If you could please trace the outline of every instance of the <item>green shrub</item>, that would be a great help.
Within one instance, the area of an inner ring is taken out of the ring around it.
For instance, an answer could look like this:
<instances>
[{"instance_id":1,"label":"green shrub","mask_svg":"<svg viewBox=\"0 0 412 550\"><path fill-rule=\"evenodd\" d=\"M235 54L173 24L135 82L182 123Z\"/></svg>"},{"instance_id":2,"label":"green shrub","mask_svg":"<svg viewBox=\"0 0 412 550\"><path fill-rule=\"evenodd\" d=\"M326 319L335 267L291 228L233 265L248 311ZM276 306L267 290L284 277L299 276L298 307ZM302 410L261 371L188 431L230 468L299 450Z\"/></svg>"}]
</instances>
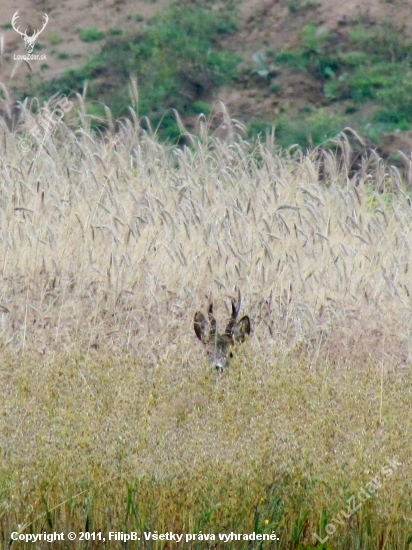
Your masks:
<instances>
[{"instance_id":1,"label":"green shrub","mask_svg":"<svg viewBox=\"0 0 412 550\"><path fill-rule=\"evenodd\" d=\"M370 64L370 58L369 54L363 51L358 51L354 50L356 51L342 52L341 57L342 63L351 67L357 67Z\"/></svg>"},{"instance_id":2,"label":"green shrub","mask_svg":"<svg viewBox=\"0 0 412 550\"><path fill-rule=\"evenodd\" d=\"M65 72L62 77L43 82L38 85L38 94L44 97L47 96L49 97L57 93L61 93L68 95L75 91L81 92L84 86L86 80L89 80L91 75L91 66L87 66L80 69L72 69ZM95 98L94 87L91 83L88 88L88 98Z\"/></svg>"},{"instance_id":3,"label":"green shrub","mask_svg":"<svg viewBox=\"0 0 412 550\"><path fill-rule=\"evenodd\" d=\"M328 78L330 71L334 72L339 69L341 62L338 54L334 49L334 38L328 31L321 29L314 24L309 24L303 30L301 34L302 41L300 46L296 48L279 52L276 58L277 62L288 66L293 69L298 71L307 70L315 76L323 79Z\"/></svg>"},{"instance_id":4,"label":"green shrub","mask_svg":"<svg viewBox=\"0 0 412 550\"><path fill-rule=\"evenodd\" d=\"M259 120L252 120L247 127L248 133L251 136L264 135L268 133L272 130L273 124L271 124L267 122Z\"/></svg>"},{"instance_id":5,"label":"green shrub","mask_svg":"<svg viewBox=\"0 0 412 550\"><path fill-rule=\"evenodd\" d=\"M377 97L382 103L387 114L391 113L390 115L394 122L400 122L403 120L412 120L412 84L411 80L412 74L412 70L406 70L400 75L396 75L392 81L390 86L386 86L377 92Z\"/></svg>"},{"instance_id":6,"label":"green shrub","mask_svg":"<svg viewBox=\"0 0 412 550\"><path fill-rule=\"evenodd\" d=\"M90 27L88 28L84 28L79 30L79 35L82 41L86 42L90 42L99 41L103 39L105 35L102 31L94 27Z\"/></svg>"},{"instance_id":7,"label":"green shrub","mask_svg":"<svg viewBox=\"0 0 412 550\"><path fill-rule=\"evenodd\" d=\"M68 53L64 52L56 52L55 54L57 58L62 60L67 59L71 56Z\"/></svg>"},{"instance_id":8,"label":"green shrub","mask_svg":"<svg viewBox=\"0 0 412 550\"><path fill-rule=\"evenodd\" d=\"M283 117L276 121L276 132L277 142L282 146L286 147L292 144L297 144L305 148L318 145L333 137L343 129L344 125L344 121L342 117L338 115L332 115L328 113L323 109L318 109L311 113L298 119L294 118Z\"/></svg>"},{"instance_id":9,"label":"green shrub","mask_svg":"<svg viewBox=\"0 0 412 550\"><path fill-rule=\"evenodd\" d=\"M279 94L281 90L281 84L275 81L272 81L270 84L269 89L272 94Z\"/></svg>"},{"instance_id":10,"label":"green shrub","mask_svg":"<svg viewBox=\"0 0 412 550\"><path fill-rule=\"evenodd\" d=\"M119 36L123 34L123 30L119 28L111 28L113 29L109 29L108 34L111 36Z\"/></svg>"},{"instance_id":11,"label":"green shrub","mask_svg":"<svg viewBox=\"0 0 412 550\"><path fill-rule=\"evenodd\" d=\"M97 86L96 91L100 98L111 107L116 104L118 109L113 109L114 117L126 113L130 100L128 96L127 84L131 74L137 75L139 87L139 114L143 115L164 114L171 106L184 113L190 111L193 101L203 101L211 89L236 77L240 56L231 52L219 51L217 41L222 32L233 32L237 24L236 18L232 13L218 12L192 5L174 5L158 15L132 39L116 37L111 38L98 55L93 58L81 69L65 73L61 78L42 86L42 91L50 94L60 89L67 93L69 88L79 92L83 87L85 79L92 79L105 74L105 84ZM80 30L81 39L85 41L99 40L105 35L94 27Z\"/></svg>"},{"instance_id":12,"label":"green shrub","mask_svg":"<svg viewBox=\"0 0 412 550\"><path fill-rule=\"evenodd\" d=\"M270 55L278 64L287 66L293 70L307 73L318 80L322 78L324 98L329 103L344 101L349 103L346 113L347 117L346 124L361 128L362 132L377 144L381 132L389 132L397 129L408 130L412 119L412 68L411 64L412 44L403 31L388 20L374 26L361 21L351 29L346 37L339 36L335 33L322 32L314 24L306 26L302 34L299 46L278 52L270 51ZM316 145L339 130L343 121L336 117L330 118L319 110L314 114L307 116L298 124L284 116L278 123L276 129L277 139L284 145L296 142L304 147L310 144ZM371 104L372 117L362 121L352 116L361 105L368 102Z\"/></svg>"},{"instance_id":13,"label":"green shrub","mask_svg":"<svg viewBox=\"0 0 412 550\"><path fill-rule=\"evenodd\" d=\"M264 135L272 131L273 126L275 129L276 141L279 146L286 147L296 144L304 148L321 144L333 137L341 131L345 125L343 117L339 115L331 115L323 109L311 110L306 114L301 111L298 116L285 115L271 122L260 120L254 120L249 123L248 128L248 134L252 136L260 135Z\"/></svg>"},{"instance_id":14,"label":"green shrub","mask_svg":"<svg viewBox=\"0 0 412 550\"><path fill-rule=\"evenodd\" d=\"M394 22L385 19L381 24L370 26L360 23L350 31L351 45L357 49L369 55L370 62L379 61L399 62L407 59L412 52L411 44L407 42L404 29L398 28Z\"/></svg>"},{"instance_id":15,"label":"green shrub","mask_svg":"<svg viewBox=\"0 0 412 550\"><path fill-rule=\"evenodd\" d=\"M192 104L191 108L193 112L198 114L202 113L206 115L210 114L211 110L211 109L208 103L203 101L196 101Z\"/></svg>"}]
</instances>

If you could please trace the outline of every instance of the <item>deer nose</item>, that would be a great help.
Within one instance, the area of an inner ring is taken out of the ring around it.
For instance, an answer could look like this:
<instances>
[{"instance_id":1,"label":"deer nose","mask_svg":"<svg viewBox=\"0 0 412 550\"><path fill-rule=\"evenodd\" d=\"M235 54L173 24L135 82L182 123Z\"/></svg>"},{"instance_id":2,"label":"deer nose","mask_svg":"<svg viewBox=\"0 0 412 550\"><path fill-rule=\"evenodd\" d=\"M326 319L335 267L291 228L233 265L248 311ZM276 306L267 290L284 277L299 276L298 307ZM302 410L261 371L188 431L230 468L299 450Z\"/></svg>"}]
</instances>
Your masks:
<instances>
[{"instance_id":1,"label":"deer nose","mask_svg":"<svg viewBox=\"0 0 412 550\"><path fill-rule=\"evenodd\" d=\"M226 362L224 358L215 357L212 362L212 364L218 372L222 372L224 369L226 365Z\"/></svg>"}]
</instances>

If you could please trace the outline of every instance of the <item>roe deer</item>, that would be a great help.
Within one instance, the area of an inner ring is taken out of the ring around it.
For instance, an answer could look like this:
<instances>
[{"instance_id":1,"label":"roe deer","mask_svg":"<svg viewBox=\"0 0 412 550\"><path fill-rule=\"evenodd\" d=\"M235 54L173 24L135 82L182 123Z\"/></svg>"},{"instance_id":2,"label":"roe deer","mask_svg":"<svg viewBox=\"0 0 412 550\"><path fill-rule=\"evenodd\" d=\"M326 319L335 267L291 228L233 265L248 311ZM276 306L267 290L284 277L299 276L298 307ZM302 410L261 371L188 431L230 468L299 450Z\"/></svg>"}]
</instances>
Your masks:
<instances>
[{"instance_id":1,"label":"roe deer","mask_svg":"<svg viewBox=\"0 0 412 550\"><path fill-rule=\"evenodd\" d=\"M209 304L208 314L209 322L201 312L197 311L194 317L194 329L197 336L207 348L207 353L210 363L219 371L223 371L228 365L233 355L232 350L233 346L244 341L246 336L250 334L251 328L250 320L248 316L244 316L237 323L236 321L241 305L241 297L239 292L237 305L232 298L232 314L224 334L218 333L216 321L213 315L213 302Z\"/></svg>"}]
</instances>

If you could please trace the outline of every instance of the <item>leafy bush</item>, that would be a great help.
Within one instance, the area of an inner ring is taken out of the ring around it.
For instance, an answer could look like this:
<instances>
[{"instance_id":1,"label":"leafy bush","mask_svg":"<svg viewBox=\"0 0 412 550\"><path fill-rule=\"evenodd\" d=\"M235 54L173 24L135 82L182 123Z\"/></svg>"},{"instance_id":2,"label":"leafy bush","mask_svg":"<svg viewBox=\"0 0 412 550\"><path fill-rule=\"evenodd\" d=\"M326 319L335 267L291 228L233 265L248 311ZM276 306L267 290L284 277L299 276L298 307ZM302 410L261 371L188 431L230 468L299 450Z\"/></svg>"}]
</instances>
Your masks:
<instances>
[{"instance_id":1,"label":"leafy bush","mask_svg":"<svg viewBox=\"0 0 412 550\"><path fill-rule=\"evenodd\" d=\"M323 79L324 98L327 102L350 101L352 114L363 103L372 101L378 106L373 119L377 126L372 132L387 131L395 128L408 129L412 118L412 86L411 82L412 70L411 62L412 54L412 43L406 36L403 30L398 28L391 22L386 20L379 24L370 24L360 21L350 29L347 37L323 31L313 24L307 26L302 33L300 46L290 49L271 53L275 61L292 69L308 73L317 79ZM278 129L302 144L303 132L310 131L315 144L321 136L323 125L322 116L317 115L313 120L308 120L296 130L293 123L284 123Z\"/></svg>"},{"instance_id":2,"label":"leafy bush","mask_svg":"<svg viewBox=\"0 0 412 550\"><path fill-rule=\"evenodd\" d=\"M210 115L211 109L208 103L204 101L196 101L192 104L191 108L194 113L198 114L202 113L206 115Z\"/></svg>"},{"instance_id":3,"label":"leafy bush","mask_svg":"<svg viewBox=\"0 0 412 550\"><path fill-rule=\"evenodd\" d=\"M276 130L277 141L284 146L288 146L292 144L297 144L303 147L309 147L318 145L325 142L336 135L343 128L344 124L342 117L338 115L331 115L323 109L319 109L305 116L303 113L302 118L297 120L284 117L277 121Z\"/></svg>"},{"instance_id":4,"label":"leafy bush","mask_svg":"<svg viewBox=\"0 0 412 550\"><path fill-rule=\"evenodd\" d=\"M62 60L65 59L69 59L70 57L70 55L66 52L52 52L57 58Z\"/></svg>"},{"instance_id":5,"label":"leafy bush","mask_svg":"<svg viewBox=\"0 0 412 550\"><path fill-rule=\"evenodd\" d=\"M271 123L257 120L251 122L248 127L248 133L252 135L265 134L271 131L272 127L275 127L276 142L283 147L287 147L292 144L296 144L304 148L318 145L335 136L344 126L344 121L342 117L338 115L331 115L323 109L319 109L306 114L302 112L299 117L284 116Z\"/></svg>"},{"instance_id":6,"label":"leafy bush","mask_svg":"<svg viewBox=\"0 0 412 550\"><path fill-rule=\"evenodd\" d=\"M306 70L313 74L318 78L326 79L331 72L335 72L339 67L341 63L338 53L334 49L334 43L333 36L327 31L319 28L313 23L306 26L301 33L302 41L301 45L296 48L279 52L276 58L278 63L286 65L295 70Z\"/></svg>"},{"instance_id":7,"label":"leafy bush","mask_svg":"<svg viewBox=\"0 0 412 550\"><path fill-rule=\"evenodd\" d=\"M369 55L369 63L379 61L399 62L407 59L412 52L412 46L407 41L404 29L398 28L391 20L384 20L381 24L369 26L360 22L351 30L350 34L351 46Z\"/></svg>"},{"instance_id":8,"label":"leafy bush","mask_svg":"<svg viewBox=\"0 0 412 550\"><path fill-rule=\"evenodd\" d=\"M412 71L405 68L405 71L395 76L390 86L387 86L377 92L377 98L383 103L383 108L380 112L380 116L388 119L394 122L400 122L408 120L412 120L412 81L411 83Z\"/></svg>"},{"instance_id":9,"label":"leafy bush","mask_svg":"<svg viewBox=\"0 0 412 550\"><path fill-rule=\"evenodd\" d=\"M123 30L119 28L111 28L113 29L109 29L108 34L111 36L119 36L123 34Z\"/></svg>"},{"instance_id":10,"label":"leafy bush","mask_svg":"<svg viewBox=\"0 0 412 550\"><path fill-rule=\"evenodd\" d=\"M102 31L94 27L89 27L91 28L84 28L79 30L79 35L82 41L86 42L90 42L99 41L103 39L105 35Z\"/></svg>"},{"instance_id":11,"label":"leafy bush","mask_svg":"<svg viewBox=\"0 0 412 550\"><path fill-rule=\"evenodd\" d=\"M363 101L369 99L375 99L377 96L377 91L392 84L394 73L398 72L397 71L395 66L385 61L367 66L362 66L356 69L353 74L346 79L348 88L348 93L343 95L344 98L347 94L351 98L358 101Z\"/></svg>"},{"instance_id":12,"label":"leafy bush","mask_svg":"<svg viewBox=\"0 0 412 550\"><path fill-rule=\"evenodd\" d=\"M271 124L267 122L259 120L252 120L249 124L247 130L248 128L248 134L252 136L263 135L264 135L270 132L272 128L273 124Z\"/></svg>"},{"instance_id":13,"label":"leafy bush","mask_svg":"<svg viewBox=\"0 0 412 550\"><path fill-rule=\"evenodd\" d=\"M124 37L111 37L99 55L93 58L81 69L68 72L60 79L42 86L43 93L51 94L60 90L65 93L82 90L85 78L96 83L90 90L92 99L98 99L109 105L115 117L126 114L130 103L127 84L131 75L137 75L139 90L139 115L148 115L154 125L161 123L172 131L172 135L176 133L175 120L167 122L166 114L170 108L178 109L182 114L199 112L194 104L199 101L203 102L202 112L207 112L204 103L213 87L236 77L240 55L225 51L218 51L217 40L222 32L231 32L236 26L236 19L230 14L216 13L208 9L190 5L175 5L157 16L132 39ZM97 36L96 29L83 29L83 38Z\"/></svg>"}]
</instances>

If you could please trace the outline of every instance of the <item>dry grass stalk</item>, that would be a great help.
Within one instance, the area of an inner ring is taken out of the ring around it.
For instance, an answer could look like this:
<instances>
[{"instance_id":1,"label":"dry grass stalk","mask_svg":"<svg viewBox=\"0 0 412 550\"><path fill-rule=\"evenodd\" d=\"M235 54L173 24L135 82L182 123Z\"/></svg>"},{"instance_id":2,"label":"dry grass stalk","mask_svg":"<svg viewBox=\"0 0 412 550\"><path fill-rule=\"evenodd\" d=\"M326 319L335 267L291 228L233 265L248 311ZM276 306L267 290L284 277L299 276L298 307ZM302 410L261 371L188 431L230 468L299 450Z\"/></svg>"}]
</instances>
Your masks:
<instances>
[{"instance_id":1,"label":"dry grass stalk","mask_svg":"<svg viewBox=\"0 0 412 550\"><path fill-rule=\"evenodd\" d=\"M114 508L122 506L118 479L143 479L138 492L142 517L149 522L163 509L165 529L179 529L183 523L201 529L189 510L220 500L230 478L239 480L233 494L233 511L216 512L216 525L229 524L242 511L259 510L262 492L270 498L274 479L290 509L284 517L284 541L294 532L300 507L344 506L342 487L361 487L363 468L378 468L387 457L398 456L405 465L394 485L383 490L374 507L377 548L383 519L388 526L394 519L389 510L405 506L401 485L410 477L408 431L411 422L410 403L411 295L412 214L408 190L397 174L375 159L365 159L357 178L348 176L349 144L342 138L342 155L325 152L321 178L319 152L277 151L273 138L254 146L243 140L223 109L226 139L208 138L204 119L202 139L191 136L192 149L161 146L151 134L143 131L137 118L112 125L113 131L100 139L93 135L79 96L80 131L62 123L54 136L47 137L41 148L36 142L25 156L19 149L21 135L2 125L0 220L1 383L4 394L0 423L1 473L6 495L16 495L7 513L5 533L17 523L29 523L43 506L36 487L47 481L56 511L55 525L80 521L81 511L64 504L70 494L83 494L82 481L92 488L99 503L107 497ZM229 316L223 306L239 287L254 330L225 375L219 378L205 363L192 332L194 312L212 295L218 319ZM28 130L39 118L26 101L21 107L20 129ZM312 511L299 540L306 539L318 516ZM108 516L100 504L94 510L96 525ZM190 487L201 487L201 506ZM244 529L254 529L247 519ZM400 542L404 531L395 531ZM30 501L34 515L25 508Z\"/></svg>"}]
</instances>

